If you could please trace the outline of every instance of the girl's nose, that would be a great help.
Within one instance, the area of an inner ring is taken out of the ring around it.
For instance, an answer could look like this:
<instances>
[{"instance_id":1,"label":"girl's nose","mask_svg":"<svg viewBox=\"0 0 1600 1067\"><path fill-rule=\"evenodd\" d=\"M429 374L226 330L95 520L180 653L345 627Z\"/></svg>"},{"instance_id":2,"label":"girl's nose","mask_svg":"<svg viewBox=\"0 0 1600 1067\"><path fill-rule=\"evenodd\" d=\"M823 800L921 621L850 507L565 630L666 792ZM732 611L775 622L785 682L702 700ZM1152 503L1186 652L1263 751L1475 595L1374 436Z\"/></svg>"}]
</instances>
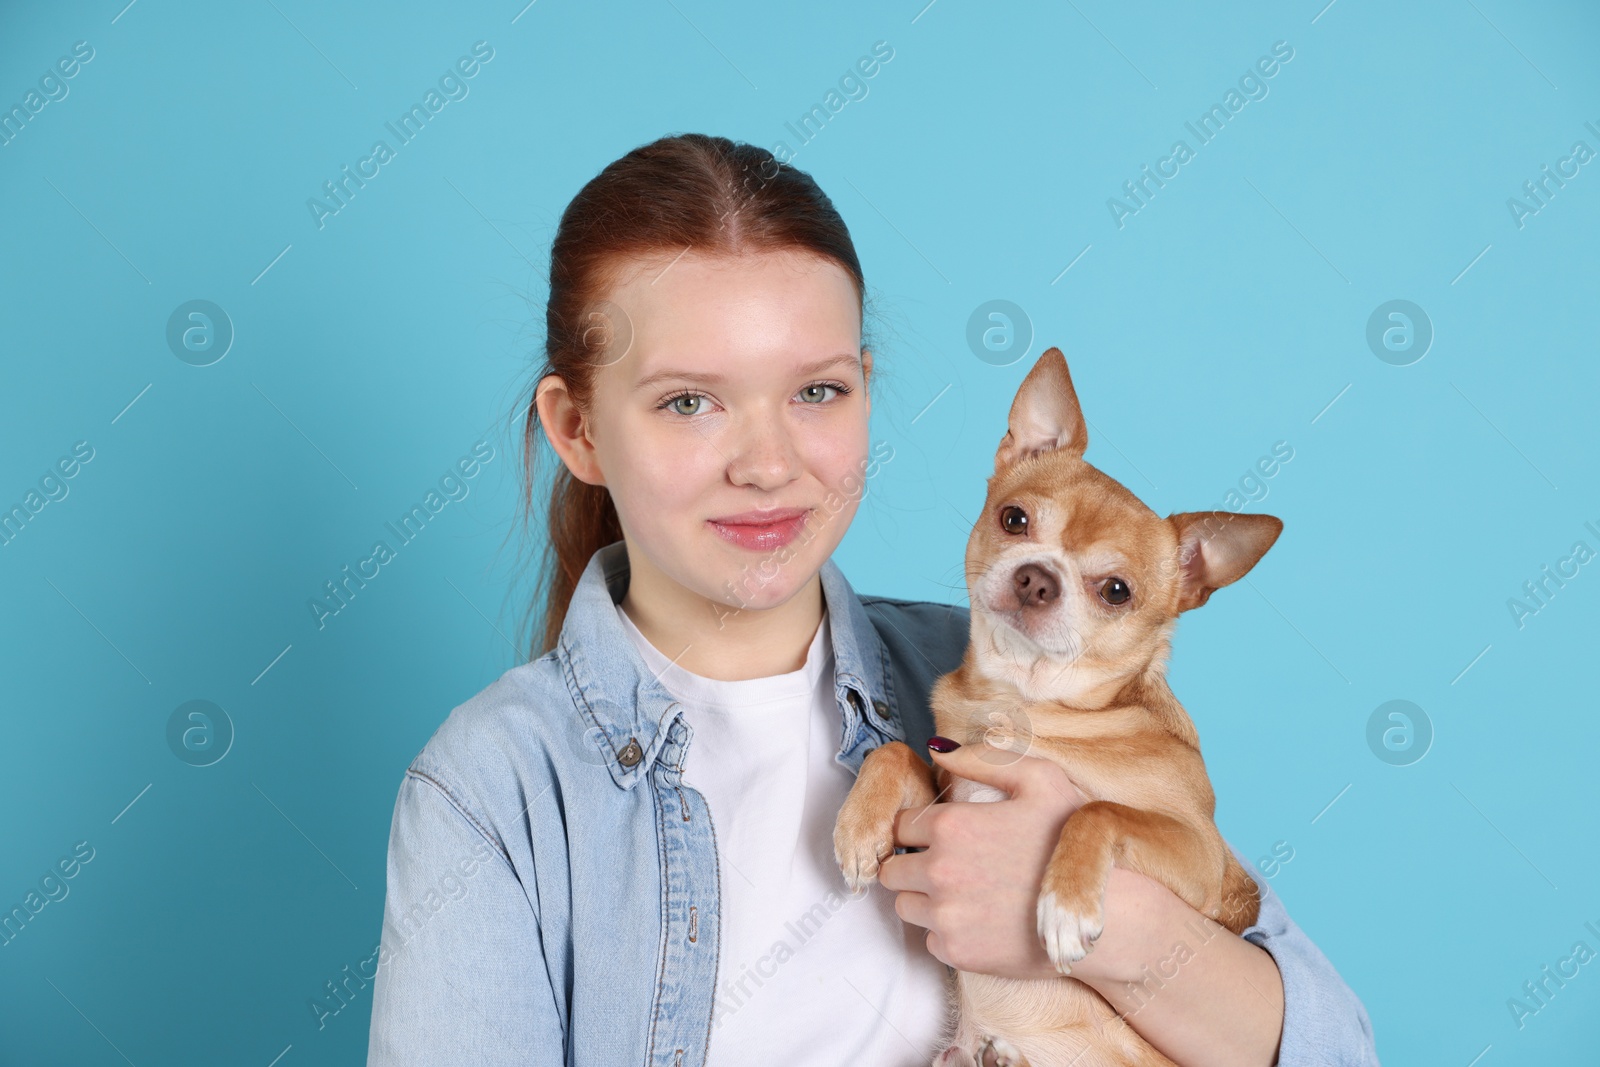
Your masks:
<instances>
[{"instance_id":1,"label":"girl's nose","mask_svg":"<svg viewBox=\"0 0 1600 1067\"><path fill-rule=\"evenodd\" d=\"M730 477L735 484L748 485L767 490L779 488L798 477L800 466L799 456L789 429L780 418L762 418L742 435L739 449L731 458L729 466Z\"/></svg>"}]
</instances>

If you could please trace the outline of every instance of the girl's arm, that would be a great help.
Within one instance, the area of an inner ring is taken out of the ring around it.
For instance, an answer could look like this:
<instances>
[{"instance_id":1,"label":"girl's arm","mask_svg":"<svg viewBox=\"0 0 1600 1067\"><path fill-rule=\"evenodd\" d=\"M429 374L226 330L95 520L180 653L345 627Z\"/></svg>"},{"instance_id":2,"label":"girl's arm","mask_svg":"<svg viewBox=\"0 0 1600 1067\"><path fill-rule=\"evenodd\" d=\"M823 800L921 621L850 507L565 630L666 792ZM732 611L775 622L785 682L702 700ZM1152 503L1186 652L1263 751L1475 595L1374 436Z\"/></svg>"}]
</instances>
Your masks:
<instances>
[{"instance_id":1,"label":"girl's arm","mask_svg":"<svg viewBox=\"0 0 1600 1067\"><path fill-rule=\"evenodd\" d=\"M1346 1064L1361 1067L1377 1064L1366 1011L1322 953L1290 920L1276 896L1246 863L1262 894L1259 923L1238 938L1204 917L1163 886L1139 874L1114 867L1105 893L1106 930L1073 974L1102 993L1134 1030L1178 1064ZM1003 788L1011 799L990 803L944 804L901 812L896 823L896 843L927 850L888 857L879 873L883 885L899 892L895 908L904 920L929 929L928 948L937 958L959 969L1019 978L1058 978L1036 933L1035 907L1042 874L1067 816L1085 799L1057 765L1032 756L1001 767L964 748L933 756L955 774Z\"/></svg>"},{"instance_id":2,"label":"girl's arm","mask_svg":"<svg viewBox=\"0 0 1600 1067\"><path fill-rule=\"evenodd\" d=\"M389 842L384 920L374 976L369 962L356 968L374 981L368 1067L430 1067L450 1063L470 1063L487 1067L554 1067L565 1062L564 1033L528 892L504 856L429 778L408 771L398 796Z\"/></svg>"},{"instance_id":3,"label":"girl's arm","mask_svg":"<svg viewBox=\"0 0 1600 1067\"><path fill-rule=\"evenodd\" d=\"M1287 1058L1279 1048L1285 1021L1285 986L1271 955L1201 915L1164 886L1140 874L1114 867L1105 894L1105 931L1088 956L1073 966L1073 976L1096 989L1140 1036L1183 1067L1266 1066L1319 1061ZM1047 967L1042 977L1051 976L1054 967Z\"/></svg>"}]
</instances>

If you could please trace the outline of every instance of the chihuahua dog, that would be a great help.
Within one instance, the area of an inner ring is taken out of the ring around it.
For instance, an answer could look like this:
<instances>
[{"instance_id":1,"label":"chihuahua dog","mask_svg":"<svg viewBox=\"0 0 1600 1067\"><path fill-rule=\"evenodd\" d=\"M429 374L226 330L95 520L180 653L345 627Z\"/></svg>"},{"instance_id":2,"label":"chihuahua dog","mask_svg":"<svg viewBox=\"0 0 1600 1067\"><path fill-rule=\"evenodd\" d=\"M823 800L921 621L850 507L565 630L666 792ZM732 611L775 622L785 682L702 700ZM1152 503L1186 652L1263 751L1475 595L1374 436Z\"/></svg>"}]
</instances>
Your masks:
<instances>
[{"instance_id":1,"label":"chihuahua dog","mask_svg":"<svg viewBox=\"0 0 1600 1067\"><path fill-rule=\"evenodd\" d=\"M1048 349L1021 383L996 457L983 511L967 542L965 569L971 606L970 640L957 670L939 678L930 693L937 734L997 753L1009 748L1056 762L1089 800L1067 818L1040 885L1036 929L1055 968L1067 977L1103 931L1103 893L1113 863L1156 880L1237 936L1256 921L1260 899L1251 876L1236 860L1214 823L1215 799L1190 717L1175 698L1164 678L1178 614L1203 605L1214 591L1244 577L1282 532L1282 521L1271 516L1217 511L1173 514L1161 519L1126 487L1084 461L1086 428L1065 360L1059 349ZM1173 1065L1127 1025L1107 1025L1117 1018L1113 1007L1090 986L1074 978L1027 981L956 971L953 1041L934 1061L935 1067L971 1067L986 1060L1002 1067L1110 1067L1110 1065ZM890 742L868 753L834 829L835 853L849 887L858 893L875 880L881 862L894 853L893 818L903 808L925 806L948 791L951 800L998 800L1006 795L993 788L937 770L902 742ZM994 749L996 726L1012 743Z\"/></svg>"}]
</instances>

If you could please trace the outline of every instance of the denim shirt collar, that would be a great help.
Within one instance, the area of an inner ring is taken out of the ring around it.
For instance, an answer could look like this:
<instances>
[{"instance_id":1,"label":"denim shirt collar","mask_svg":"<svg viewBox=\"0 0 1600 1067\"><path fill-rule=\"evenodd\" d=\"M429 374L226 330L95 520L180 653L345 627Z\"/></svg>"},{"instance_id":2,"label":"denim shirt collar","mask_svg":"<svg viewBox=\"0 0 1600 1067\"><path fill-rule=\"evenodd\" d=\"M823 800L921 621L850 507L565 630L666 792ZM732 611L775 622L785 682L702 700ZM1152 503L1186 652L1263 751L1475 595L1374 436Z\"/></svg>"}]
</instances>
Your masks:
<instances>
[{"instance_id":1,"label":"denim shirt collar","mask_svg":"<svg viewBox=\"0 0 1600 1067\"><path fill-rule=\"evenodd\" d=\"M679 770L692 728L682 722L681 732L672 729L682 718L681 706L647 666L615 612L625 593L630 573L625 541L619 540L594 552L575 588L555 650L579 713L585 717L585 737L594 742L619 788L631 789L667 751L666 762ZM835 759L857 772L867 751L888 740L904 740L899 717L893 710L886 652L858 597L830 556L820 573L835 662L835 693L842 718L841 745Z\"/></svg>"}]
</instances>

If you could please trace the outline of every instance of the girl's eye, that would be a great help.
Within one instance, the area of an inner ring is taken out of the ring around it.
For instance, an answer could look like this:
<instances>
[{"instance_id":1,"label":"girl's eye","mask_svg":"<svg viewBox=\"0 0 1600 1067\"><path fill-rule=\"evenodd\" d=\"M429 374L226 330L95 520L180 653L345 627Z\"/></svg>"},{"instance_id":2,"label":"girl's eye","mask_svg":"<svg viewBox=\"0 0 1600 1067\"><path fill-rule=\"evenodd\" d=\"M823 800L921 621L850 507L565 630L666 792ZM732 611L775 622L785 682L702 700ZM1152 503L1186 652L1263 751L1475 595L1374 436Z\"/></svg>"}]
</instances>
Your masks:
<instances>
[{"instance_id":1,"label":"girl's eye","mask_svg":"<svg viewBox=\"0 0 1600 1067\"><path fill-rule=\"evenodd\" d=\"M832 389L837 395L844 395L850 393L850 388L840 383L829 383L819 382L804 387L798 395L810 402L814 396L819 401L824 401L829 398L822 391Z\"/></svg>"},{"instance_id":2,"label":"girl's eye","mask_svg":"<svg viewBox=\"0 0 1600 1067\"><path fill-rule=\"evenodd\" d=\"M686 391L666 398L657 406L662 409L670 409L673 413L687 417L703 413L704 401L710 399L703 394ZM831 382L819 382L803 387L797 395L803 398L805 403L812 404L824 402L831 398L826 395L826 390L832 390L839 395L847 395L853 390L843 383Z\"/></svg>"}]
</instances>

